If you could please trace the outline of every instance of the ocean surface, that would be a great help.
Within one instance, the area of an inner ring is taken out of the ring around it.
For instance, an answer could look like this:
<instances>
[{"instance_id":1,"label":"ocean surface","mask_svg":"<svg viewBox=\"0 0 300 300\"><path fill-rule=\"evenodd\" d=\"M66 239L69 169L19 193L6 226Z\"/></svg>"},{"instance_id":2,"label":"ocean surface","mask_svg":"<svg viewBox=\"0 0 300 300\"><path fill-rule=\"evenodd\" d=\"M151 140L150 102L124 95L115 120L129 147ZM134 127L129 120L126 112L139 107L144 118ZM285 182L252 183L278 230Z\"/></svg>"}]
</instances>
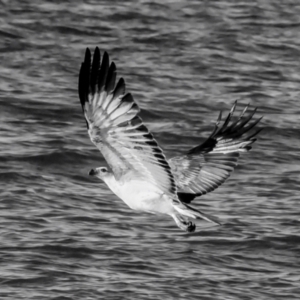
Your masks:
<instances>
[{"instance_id":1,"label":"ocean surface","mask_svg":"<svg viewBox=\"0 0 300 300\"><path fill-rule=\"evenodd\" d=\"M64 300L79 299L201 299L205 300L272 299L300 299L300 204L299 197L300 175L300 0L165 1L75 1L1 0L0 5L0 114L1 118L0 153L0 299ZM247 103L258 108L257 117L264 116L259 126L264 128L250 152L244 154L229 180L215 191L194 201L195 207L219 218L224 225L216 226L197 220L197 233L182 232L170 217L138 213L131 210L97 179L88 176L89 169L105 165L105 161L88 136L78 97L78 73L87 46L93 50L96 46L108 52L117 66L119 76L124 77L128 89L142 109L141 116L169 158L181 153L202 142L211 133L220 110L227 113L237 99L239 112Z\"/></svg>"}]
</instances>

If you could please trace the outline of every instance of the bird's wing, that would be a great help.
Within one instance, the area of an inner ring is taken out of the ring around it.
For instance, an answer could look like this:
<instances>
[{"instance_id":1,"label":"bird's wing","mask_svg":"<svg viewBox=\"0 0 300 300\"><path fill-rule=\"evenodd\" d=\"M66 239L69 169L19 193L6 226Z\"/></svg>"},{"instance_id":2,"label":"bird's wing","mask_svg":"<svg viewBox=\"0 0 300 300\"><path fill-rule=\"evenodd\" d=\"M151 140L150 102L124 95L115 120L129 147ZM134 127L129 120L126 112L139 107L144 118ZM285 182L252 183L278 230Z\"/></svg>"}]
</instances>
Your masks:
<instances>
[{"instance_id":1,"label":"bird's wing","mask_svg":"<svg viewBox=\"0 0 300 300\"><path fill-rule=\"evenodd\" d=\"M173 172L178 189L178 196L181 201L188 203L196 197L212 191L222 184L230 175L233 170L237 166L240 152L245 152L251 150L251 144L255 142L255 137L262 129L251 130L262 119L253 120L252 118L256 111L256 109L248 113L247 112L249 105L247 105L236 121L232 122L232 117L236 107L236 101L229 114L221 126L220 123L222 116L221 112L216 123L215 128L209 138L202 144L192 149L182 156L177 156L170 159L169 163Z\"/></svg>"},{"instance_id":2,"label":"bird's wing","mask_svg":"<svg viewBox=\"0 0 300 300\"><path fill-rule=\"evenodd\" d=\"M117 179L121 178L142 179L156 186L163 192L170 195L176 195L176 185L169 165L161 149L138 115L140 110L137 104L135 103L131 94L125 92L125 83L122 77L115 86L116 76L116 67L114 63L109 64L109 58L107 53L104 54L100 65L100 52L98 46L94 52L93 60L91 63L91 54L89 49L86 50L85 59L81 66L79 78L79 96L83 111L86 121L89 135L91 140L101 152Z\"/></svg>"}]
</instances>

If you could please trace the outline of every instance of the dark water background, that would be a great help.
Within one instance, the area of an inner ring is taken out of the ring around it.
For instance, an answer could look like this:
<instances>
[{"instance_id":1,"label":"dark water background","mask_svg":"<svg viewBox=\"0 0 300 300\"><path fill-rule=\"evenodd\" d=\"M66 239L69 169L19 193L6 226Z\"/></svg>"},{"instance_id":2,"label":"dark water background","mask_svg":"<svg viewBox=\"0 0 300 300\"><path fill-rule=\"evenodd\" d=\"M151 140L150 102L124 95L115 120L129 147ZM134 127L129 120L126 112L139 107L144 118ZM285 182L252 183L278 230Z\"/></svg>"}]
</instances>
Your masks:
<instances>
[{"instance_id":1,"label":"dark water background","mask_svg":"<svg viewBox=\"0 0 300 300\"><path fill-rule=\"evenodd\" d=\"M300 207L299 203L300 93L300 4L298 0L220 1L64 1L0 1L0 53L1 61L0 84L1 147L0 152L0 299L50 299L54 300L89 299L300 299ZM169 158L199 143L211 130L220 110L228 111L235 100L239 100L239 111L247 102L259 107L257 116L264 115L261 125L265 128L251 152L244 155L238 168L226 184L195 202L196 207L219 218L225 225L213 228L207 223L198 221L198 232L191 234L182 233L170 218L137 213L131 210L101 183L86 174L91 168L104 165L104 160L88 138L77 94L78 71L87 46L107 50L117 65L119 74L125 78L128 89L143 109L142 116Z\"/></svg>"}]
</instances>

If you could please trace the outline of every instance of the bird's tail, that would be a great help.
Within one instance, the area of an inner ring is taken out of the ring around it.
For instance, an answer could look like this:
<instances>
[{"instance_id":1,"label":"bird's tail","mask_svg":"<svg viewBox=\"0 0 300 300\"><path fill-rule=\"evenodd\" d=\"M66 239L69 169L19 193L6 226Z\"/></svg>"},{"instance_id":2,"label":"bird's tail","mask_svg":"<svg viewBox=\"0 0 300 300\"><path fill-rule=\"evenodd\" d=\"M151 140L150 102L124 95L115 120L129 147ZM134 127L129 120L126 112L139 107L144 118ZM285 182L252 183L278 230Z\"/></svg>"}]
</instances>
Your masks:
<instances>
[{"instance_id":1,"label":"bird's tail","mask_svg":"<svg viewBox=\"0 0 300 300\"><path fill-rule=\"evenodd\" d=\"M212 223L216 224L221 225L221 224L217 218L213 216L211 216L200 211L184 203L174 203L173 201L173 206L176 210L178 212L182 215L186 217L189 217L195 219L200 218Z\"/></svg>"}]
</instances>

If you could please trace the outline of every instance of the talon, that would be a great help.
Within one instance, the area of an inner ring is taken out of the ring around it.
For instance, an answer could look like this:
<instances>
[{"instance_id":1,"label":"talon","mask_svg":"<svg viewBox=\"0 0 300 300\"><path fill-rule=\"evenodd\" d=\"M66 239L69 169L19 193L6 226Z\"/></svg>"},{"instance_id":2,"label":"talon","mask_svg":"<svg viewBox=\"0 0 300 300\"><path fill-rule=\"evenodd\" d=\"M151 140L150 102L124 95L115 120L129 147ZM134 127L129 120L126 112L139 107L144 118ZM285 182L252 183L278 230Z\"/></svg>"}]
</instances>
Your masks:
<instances>
[{"instance_id":1,"label":"talon","mask_svg":"<svg viewBox=\"0 0 300 300\"><path fill-rule=\"evenodd\" d=\"M187 230L186 228L187 232L194 232L196 227L196 225L191 222L188 222L187 226Z\"/></svg>"}]
</instances>

